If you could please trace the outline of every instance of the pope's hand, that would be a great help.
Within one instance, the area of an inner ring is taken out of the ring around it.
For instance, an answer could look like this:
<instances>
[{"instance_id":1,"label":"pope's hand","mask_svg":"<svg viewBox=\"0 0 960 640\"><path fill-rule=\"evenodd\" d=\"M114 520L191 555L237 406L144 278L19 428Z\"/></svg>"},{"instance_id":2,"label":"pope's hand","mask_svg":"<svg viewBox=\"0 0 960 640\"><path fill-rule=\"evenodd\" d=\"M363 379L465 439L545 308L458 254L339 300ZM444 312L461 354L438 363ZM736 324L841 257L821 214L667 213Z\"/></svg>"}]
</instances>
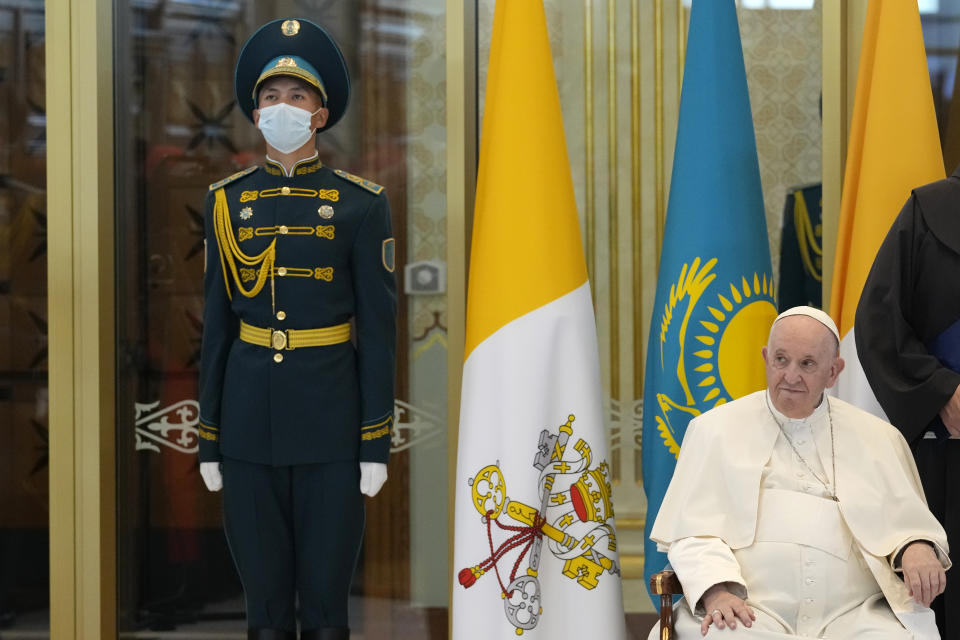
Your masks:
<instances>
[{"instance_id":1,"label":"pope's hand","mask_svg":"<svg viewBox=\"0 0 960 640\"><path fill-rule=\"evenodd\" d=\"M946 583L945 571L933 548L925 542L918 541L910 544L902 553L901 560L904 581L908 588L910 596L917 602L925 607L929 607L932 601L944 591Z\"/></svg>"},{"instance_id":2,"label":"pope's hand","mask_svg":"<svg viewBox=\"0 0 960 640\"><path fill-rule=\"evenodd\" d=\"M359 462L361 475L360 480L360 492L370 497L374 497L381 489L387 479L387 465L382 463L366 462Z\"/></svg>"},{"instance_id":3,"label":"pope's hand","mask_svg":"<svg viewBox=\"0 0 960 640\"><path fill-rule=\"evenodd\" d=\"M701 635L706 635L711 624L715 624L720 630L728 626L731 630L736 628L738 618L747 627L751 626L756 617L752 609L746 605L744 600L731 593L727 588L725 583L719 583L710 587L701 598L701 603L707 612L701 624Z\"/></svg>"},{"instance_id":4,"label":"pope's hand","mask_svg":"<svg viewBox=\"0 0 960 640\"><path fill-rule=\"evenodd\" d=\"M939 414L950 434L956 437L960 437L960 386L958 386L954 393L943 408L940 410Z\"/></svg>"},{"instance_id":5,"label":"pope's hand","mask_svg":"<svg viewBox=\"0 0 960 640\"><path fill-rule=\"evenodd\" d=\"M214 492L221 490L223 485L221 471L219 462L202 462L200 465L200 473L208 490Z\"/></svg>"}]
</instances>

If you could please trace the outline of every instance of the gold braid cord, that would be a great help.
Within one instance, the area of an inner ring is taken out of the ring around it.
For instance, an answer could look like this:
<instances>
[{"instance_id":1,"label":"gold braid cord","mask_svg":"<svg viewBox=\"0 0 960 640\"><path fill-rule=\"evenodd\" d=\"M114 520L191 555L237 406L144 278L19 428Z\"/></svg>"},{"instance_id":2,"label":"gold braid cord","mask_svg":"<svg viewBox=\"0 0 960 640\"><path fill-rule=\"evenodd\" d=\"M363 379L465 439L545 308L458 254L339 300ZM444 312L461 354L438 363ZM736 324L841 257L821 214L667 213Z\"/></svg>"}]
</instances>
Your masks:
<instances>
[{"instance_id":1,"label":"gold braid cord","mask_svg":"<svg viewBox=\"0 0 960 640\"><path fill-rule=\"evenodd\" d=\"M251 257L246 255L240 248L234 235L230 221L228 208L224 189L220 188L215 192L214 217L214 225L228 297L232 299L231 289L228 274L228 268L238 289L243 296L250 298L255 297L262 289L268 276L272 274L275 257L276 237L265 250L256 256ZM236 265L237 261L249 267L254 267L261 265L257 279L251 289L245 289Z\"/></svg>"}]
</instances>

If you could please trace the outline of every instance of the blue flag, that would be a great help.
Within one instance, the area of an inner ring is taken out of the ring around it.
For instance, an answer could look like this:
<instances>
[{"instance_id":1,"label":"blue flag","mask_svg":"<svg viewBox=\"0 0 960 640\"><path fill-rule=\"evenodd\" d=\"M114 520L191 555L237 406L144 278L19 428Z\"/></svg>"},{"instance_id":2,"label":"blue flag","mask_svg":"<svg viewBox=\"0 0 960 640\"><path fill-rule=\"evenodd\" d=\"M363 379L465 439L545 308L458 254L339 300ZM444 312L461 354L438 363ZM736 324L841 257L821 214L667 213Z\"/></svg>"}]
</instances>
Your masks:
<instances>
[{"instance_id":1,"label":"blue flag","mask_svg":"<svg viewBox=\"0 0 960 640\"><path fill-rule=\"evenodd\" d=\"M735 0L694 0L692 5L672 177L647 354L643 414L642 472L648 503L645 531L645 579L666 565L666 557L648 537L672 474L689 420L718 405L763 388L765 379L761 350L777 312L755 140L735 4Z\"/></svg>"}]
</instances>

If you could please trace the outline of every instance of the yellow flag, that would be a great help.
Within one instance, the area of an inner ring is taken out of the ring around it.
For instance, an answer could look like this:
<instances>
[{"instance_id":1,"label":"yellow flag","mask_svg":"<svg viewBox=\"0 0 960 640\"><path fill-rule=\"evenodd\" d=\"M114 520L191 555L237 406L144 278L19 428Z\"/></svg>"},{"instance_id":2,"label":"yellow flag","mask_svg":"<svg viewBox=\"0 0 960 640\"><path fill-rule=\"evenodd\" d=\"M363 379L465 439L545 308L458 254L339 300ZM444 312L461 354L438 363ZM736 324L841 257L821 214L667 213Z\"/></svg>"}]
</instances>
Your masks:
<instances>
[{"instance_id":1,"label":"yellow flag","mask_svg":"<svg viewBox=\"0 0 960 640\"><path fill-rule=\"evenodd\" d=\"M621 640L626 637L595 322L542 0L503 0L496 3L487 81L470 269L454 511L455 529L451 636L457 640L587 638Z\"/></svg>"},{"instance_id":2,"label":"yellow flag","mask_svg":"<svg viewBox=\"0 0 960 640\"><path fill-rule=\"evenodd\" d=\"M841 354L848 364L836 385L837 396L882 415L857 359L853 333L856 308L868 273L883 239L913 188L943 178L945 174L917 3L903 0L870 0L862 46L844 181L830 304L830 311L841 333Z\"/></svg>"},{"instance_id":3,"label":"yellow flag","mask_svg":"<svg viewBox=\"0 0 960 640\"><path fill-rule=\"evenodd\" d=\"M506 323L585 284L587 278L559 100L541 2L534 1L498 3L495 13L485 104L469 274L468 317L466 332L466 354ZM543 40L533 37L539 24L543 23Z\"/></svg>"}]
</instances>

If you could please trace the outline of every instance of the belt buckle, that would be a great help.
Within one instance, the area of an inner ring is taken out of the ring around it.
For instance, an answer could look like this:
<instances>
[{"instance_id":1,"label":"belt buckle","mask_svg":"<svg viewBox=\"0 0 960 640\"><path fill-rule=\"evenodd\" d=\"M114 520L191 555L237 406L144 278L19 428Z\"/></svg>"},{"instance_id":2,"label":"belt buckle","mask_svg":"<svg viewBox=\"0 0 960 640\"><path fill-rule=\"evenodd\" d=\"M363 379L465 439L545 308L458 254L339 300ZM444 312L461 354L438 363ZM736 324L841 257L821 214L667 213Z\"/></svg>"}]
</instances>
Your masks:
<instances>
[{"instance_id":1,"label":"belt buckle","mask_svg":"<svg viewBox=\"0 0 960 640\"><path fill-rule=\"evenodd\" d=\"M274 349L279 351L287 348L289 342L287 332L284 330L273 330L271 333L271 344Z\"/></svg>"}]
</instances>

